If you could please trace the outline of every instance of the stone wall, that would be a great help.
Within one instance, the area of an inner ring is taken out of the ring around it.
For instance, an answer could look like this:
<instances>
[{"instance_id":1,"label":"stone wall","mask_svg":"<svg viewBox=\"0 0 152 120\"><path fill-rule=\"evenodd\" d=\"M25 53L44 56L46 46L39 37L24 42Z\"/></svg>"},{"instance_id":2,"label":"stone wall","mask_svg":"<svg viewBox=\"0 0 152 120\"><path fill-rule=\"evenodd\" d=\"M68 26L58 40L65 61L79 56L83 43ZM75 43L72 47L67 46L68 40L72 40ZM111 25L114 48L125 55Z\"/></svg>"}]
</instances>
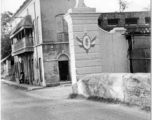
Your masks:
<instances>
[{"instance_id":1,"label":"stone wall","mask_svg":"<svg viewBox=\"0 0 152 120\"><path fill-rule=\"evenodd\" d=\"M69 56L69 50L68 45L70 44L66 43L61 43L63 44L55 44L43 45L43 51L44 67L45 81L46 85L58 83L60 80L59 74L58 61L58 57L63 54Z\"/></svg>"},{"instance_id":2,"label":"stone wall","mask_svg":"<svg viewBox=\"0 0 152 120\"><path fill-rule=\"evenodd\" d=\"M99 26L103 29L107 31L109 31L116 27L122 27L129 28L135 26L133 27L137 26L136 27L141 25L145 25L147 24L145 20L145 18L150 18L150 12L148 11L141 11L143 12L139 11L141 12L118 12L106 13L102 13L99 18L98 20L99 22ZM125 19L127 18L137 18L137 24L135 25L126 25ZM108 19L118 19L118 24L113 25L109 25L108 23Z\"/></svg>"},{"instance_id":3,"label":"stone wall","mask_svg":"<svg viewBox=\"0 0 152 120\"><path fill-rule=\"evenodd\" d=\"M129 103L138 105L143 106L150 106L150 83L151 85L150 77L150 73L138 73L134 74L128 73L102 73L100 74L95 74L89 75L81 79L75 84L73 86L72 85L73 93L78 94L80 94L86 96L86 97L95 96L106 98L109 98L118 99L124 102L129 102Z\"/></svg>"}]
</instances>

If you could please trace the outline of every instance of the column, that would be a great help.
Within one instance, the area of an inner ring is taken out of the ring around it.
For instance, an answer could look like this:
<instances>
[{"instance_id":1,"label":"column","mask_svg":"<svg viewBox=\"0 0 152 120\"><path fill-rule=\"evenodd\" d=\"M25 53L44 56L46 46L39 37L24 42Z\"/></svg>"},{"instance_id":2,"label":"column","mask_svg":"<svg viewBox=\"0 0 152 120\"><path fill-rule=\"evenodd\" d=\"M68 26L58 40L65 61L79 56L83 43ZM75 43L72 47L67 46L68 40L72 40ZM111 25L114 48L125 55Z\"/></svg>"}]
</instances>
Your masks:
<instances>
[{"instance_id":1,"label":"column","mask_svg":"<svg viewBox=\"0 0 152 120\"><path fill-rule=\"evenodd\" d=\"M87 75L95 73L101 73L101 69L100 50L100 45L98 37L98 18L100 14L96 13L94 8L90 8L86 7L83 0L80 0L76 2L78 3L74 9L70 9L66 15L64 17L68 24L69 43L70 53L70 63L72 80L72 84L76 83L78 80Z\"/></svg>"}]
</instances>

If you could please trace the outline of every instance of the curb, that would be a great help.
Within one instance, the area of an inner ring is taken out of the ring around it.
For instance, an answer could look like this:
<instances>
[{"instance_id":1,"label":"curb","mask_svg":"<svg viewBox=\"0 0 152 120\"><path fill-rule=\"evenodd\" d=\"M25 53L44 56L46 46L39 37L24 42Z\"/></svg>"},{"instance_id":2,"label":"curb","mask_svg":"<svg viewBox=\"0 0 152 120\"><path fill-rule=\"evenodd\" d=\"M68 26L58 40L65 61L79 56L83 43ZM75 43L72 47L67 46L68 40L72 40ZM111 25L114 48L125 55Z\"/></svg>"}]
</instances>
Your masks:
<instances>
[{"instance_id":1,"label":"curb","mask_svg":"<svg viewBox=\"0 0 152 120\"><path fill-rule=\"evenodd\" d=\"M27 85L23 84L19 84L15 82L10 81L2 79L1 78L1 83L6 84L13 86L18 87L22 89L24 89L28 91L38 90L39 89L43 89L47 87L35 86Z\"/></svg>"}]
</instances>

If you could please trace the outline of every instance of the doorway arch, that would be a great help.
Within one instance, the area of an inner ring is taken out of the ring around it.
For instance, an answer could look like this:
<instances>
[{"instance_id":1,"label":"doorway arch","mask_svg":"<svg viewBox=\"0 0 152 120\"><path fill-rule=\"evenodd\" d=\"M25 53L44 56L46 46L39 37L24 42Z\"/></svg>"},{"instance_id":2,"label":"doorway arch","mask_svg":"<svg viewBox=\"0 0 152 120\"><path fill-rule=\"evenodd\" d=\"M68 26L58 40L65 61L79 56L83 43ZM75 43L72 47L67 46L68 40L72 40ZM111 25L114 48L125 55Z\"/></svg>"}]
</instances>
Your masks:
<instances>
[{"instance_id":1,"label":"doorway arch","mask_svg":"<svg viewBox=\"0 0 152 120\"><path fill-rule=\"evenodd\" d=\"M60 54L58 57L58 65L59 73L60 81L63 81L61 82L66 81L70 81L69 67L69 59L68 55L64 54Z\"/></svg>"}]
</instances>

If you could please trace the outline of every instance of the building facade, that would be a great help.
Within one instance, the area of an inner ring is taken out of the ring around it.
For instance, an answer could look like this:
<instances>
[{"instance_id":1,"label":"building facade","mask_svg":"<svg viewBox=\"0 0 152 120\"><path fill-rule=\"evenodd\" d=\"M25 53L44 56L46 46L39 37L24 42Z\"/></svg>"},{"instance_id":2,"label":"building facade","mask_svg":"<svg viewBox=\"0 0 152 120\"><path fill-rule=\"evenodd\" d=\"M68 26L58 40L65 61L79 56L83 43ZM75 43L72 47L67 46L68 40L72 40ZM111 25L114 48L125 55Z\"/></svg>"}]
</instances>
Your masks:
<instances>
[{"instance_id":1,"label":"building facade","mask_svg":"<svg viewBox=\"0 0 152 120\"><path fill-rule=\"evenodd\" d=\"M14 61L12 56L10 55L8 55L8 56L1 60L1 76L5 78L7 76L13 76L14 68L13 70L14 66Z\"/></svg>"},{"instance_id":2,"label":"building facade","mask_svg":"<svg viewBox=\"0 0 152 120\"><path fill-rule=\"evenodd\" d=\"M151 58L150 56L151 52L150 51L151 45L150 41L151 43L150 37L151 39L151 30L150 25L151 27L151 22L150 11L141 11L137 12L124 12L106 13L102 13L99 18L98 21L99 26L103 29L107 31L109 31L117 27L123 27L128 30L126 32L126 37L128 41L129 46L128 49L128 58L130 61L130 72L136 73L137 72L150 72L150 67L151 63L150 62Z\"/></svg>"},{"instance_id":3,"label":"building facade","mask_svg":"<svg viewBox=\"0 0 152 120\"><path fill-rule=\"evenodd\" d=\"M14 58L16 73L15 72L16 80L19 82L21 72L24 72L25 83L33 85L38 85L45 86L57 83L61 81L65 81L70 80L69 61L69 52L68 43L67 24L63 19L63 15L67 12L69 8L73 8L75 4L75 0L65 0L67 1L59 0L58 1L52 0L26 0L23 4L16 13L15 13L11 22L12 26L12 29L10 38L12 42L12 55Z\"/></svg>"},{"instance_id":4,"label":"building facade","mask_svg":"<svg viewBox=\"0 0 152 120\"><path fill-rule=\"evenodd\" d=\"M75 7L76 1L74 0L26 0L23 4L14 15L11 22L12 26L12 29L10 38L12 42L12 56L14 56L15 76L17 82L19 82L22 71L24 74L24 83L33 85L48 86L71 80L71 67L70 60L69 39L70 34L68 29L68 25L63 16L67 13L68 9ZM126 18L132 18L132 16L141 17L140 14L143 14L143 17L146 17L145 20L137 20L141 25L143 21L149 20L149 13L145 12L136 13L101 13L97 22L98 22L99 27L107 31L109 31L116 27L127 27L123 20ZM102 37L105 35L104 39L108 39L109 33L104 34L102 30L99 30L101 41L97 39L98 43L99 53L97 54L102 54L101 56L91 56L96 57L101 59L99 63L98 59L97 62L104 68L101 72L130 72L126 66L128 66L126 59L127 59L125 50L121 50L123 48L117 44L114 45L118 46L122 52L120 53L125 53L125 59L122 63L126 65L118 70L117 66L123 66L121 65L115 65L116 69L117 70L103 65L107 65L112 64L111 60L110 62L105 64L101 62L107 62L108 60L102 58L104 49L99 47L103 45L103 44L99 42L105 42L105 44L110 44L106 41L102 41ZM127 47L125 41L116 41L125 45L125 49ZM138 27L131 23L128 27L134 28ZM124 39L119 34L116 38ZM143 26L149 26L149 21L147 23L148 25ZM91 63L83 63L88 65ZM97 65L97 63L93 63L93 65ZM77 53L82 51L80 49ZM109 19L115 19L113 20L107 20ZM85 72L84 70L80 73ZM129 30L129 28L126 29Z\"/></svg>"},{"instance_id":5,"label":"building facade","mask_svg":"<svg viewBox=\"0 0 152 120\"><path fill-rule=\"evenodd\" d=\"M98 21L99 26L103 29L107 31L109 31L113 29L114 28L119 27L123 27L127 29L128 30L132 30L136 29L136 31L139 31L139 28L150 28L150 11L140 11L138 12L120 12L106 13L102 13L99 18Z\"/></svg>"}]
</instances>

